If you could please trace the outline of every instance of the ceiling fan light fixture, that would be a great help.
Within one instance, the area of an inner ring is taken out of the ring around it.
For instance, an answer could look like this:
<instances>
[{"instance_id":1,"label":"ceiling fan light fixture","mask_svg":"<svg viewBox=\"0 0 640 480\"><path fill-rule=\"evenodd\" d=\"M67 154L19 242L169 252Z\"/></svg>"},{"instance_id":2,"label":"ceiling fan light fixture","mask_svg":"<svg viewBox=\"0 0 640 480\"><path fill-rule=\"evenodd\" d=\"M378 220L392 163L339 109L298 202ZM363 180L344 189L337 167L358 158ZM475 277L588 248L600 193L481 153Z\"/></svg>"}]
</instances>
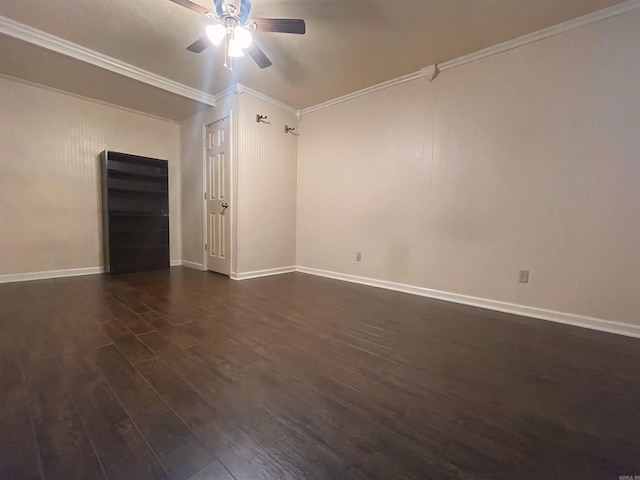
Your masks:
<instances>
[{"instance_id":1,"label":"ceiling fan light fixture","mask_svg":"<svg viewBox=\"0 0 640 480\"><path fill-rule=\"evenodd\" d=\"M220 45L220 44L226 35L226 28L221 24L217 24L215 25L210 25L206 27L206 33L210 41L216 46Z\"/></svg>"},{"instance_id":2,"label":"ceiling fan light fixture","mask_svg":"<svg viewBox=\"0 0 640 480\"><path fill-rule=\"evenodd\" d=\"M239 25L234 28L234 38L240 48L244 49L248 48L251 44L253 39L251 33L245 28Z\"/></svg>"},{"instance_id":3,"label":"ceiling fan light fixture","mask_svg":"<svg viewBox=\"0 0 640 480\"><path fill-rule=\"evenodd\" d=\"M215 10L210 10L193 0L169 0L172 2L202 15L211 20L216 19L206 29L206 35L200 38L187 47L188 51L198 54L202 52L211 44L218 46L224 41L225 67L232 69L231 57L242 57L246 52L260 69L265 69L273 64L252 36L253 31L284 33L301 35L306 33L306 24L303 18L250 18L251 6L251 0L206 0L213 3Z\"/></svg>"},{"instance_id":4,"label":"ceiling fan light fixture","mask_svg":"<svg viewBox=\"0 0 640 480\"><path fill-rule=\"evenodd\" d=\"M228 56L234 58L240 57L244 56L244 52L239 43L235 38L231 38L229 41L228 50Z\"/></svg>"}]
</instances>

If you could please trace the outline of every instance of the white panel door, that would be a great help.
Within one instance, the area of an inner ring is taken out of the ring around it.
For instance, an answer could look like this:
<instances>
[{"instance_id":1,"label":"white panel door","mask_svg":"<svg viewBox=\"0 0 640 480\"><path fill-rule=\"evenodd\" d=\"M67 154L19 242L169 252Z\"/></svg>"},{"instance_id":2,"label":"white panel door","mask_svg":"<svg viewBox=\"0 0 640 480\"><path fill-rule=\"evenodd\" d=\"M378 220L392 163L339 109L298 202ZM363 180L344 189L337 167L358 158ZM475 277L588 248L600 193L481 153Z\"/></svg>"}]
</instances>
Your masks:
<instances>
[{"instance_id":1,"label":"white panel door","mask_svg":"<svg viewBox=\"0 0 640 480\"><path fill-rule=\"evenodd\" d=\"M206 132L206 190L205 195L207 216L207 234L205 247L207 259L206 264L208 270L228 275L230 274L230 240L231 236L230 187L229 117L207 126Z\"/></svg>"}]
</instances>

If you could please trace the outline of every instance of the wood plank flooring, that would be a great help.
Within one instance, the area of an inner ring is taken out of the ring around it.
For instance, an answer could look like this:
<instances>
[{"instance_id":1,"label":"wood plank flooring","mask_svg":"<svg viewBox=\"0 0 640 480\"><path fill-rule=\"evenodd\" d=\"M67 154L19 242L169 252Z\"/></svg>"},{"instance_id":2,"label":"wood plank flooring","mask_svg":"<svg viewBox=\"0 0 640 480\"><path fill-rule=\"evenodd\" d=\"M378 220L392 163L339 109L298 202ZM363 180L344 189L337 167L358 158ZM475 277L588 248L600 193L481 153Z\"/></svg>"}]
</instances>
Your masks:
<instances>
[{"instance_id":1,"label":"wood plank flooring","mask_svg":"<svg viewBox=\"0 0 640 480\"><path fill-rule=\"evenodd\" d=\"M622 475L640 475L640 340L622 337L300 274L236 282L215 274L177 268L166 271L114 276L92 276L0 285L0 480L61 479L292 480L349 479L360 480L477 479L617 479Z\"/></svg>"}]
</instances>

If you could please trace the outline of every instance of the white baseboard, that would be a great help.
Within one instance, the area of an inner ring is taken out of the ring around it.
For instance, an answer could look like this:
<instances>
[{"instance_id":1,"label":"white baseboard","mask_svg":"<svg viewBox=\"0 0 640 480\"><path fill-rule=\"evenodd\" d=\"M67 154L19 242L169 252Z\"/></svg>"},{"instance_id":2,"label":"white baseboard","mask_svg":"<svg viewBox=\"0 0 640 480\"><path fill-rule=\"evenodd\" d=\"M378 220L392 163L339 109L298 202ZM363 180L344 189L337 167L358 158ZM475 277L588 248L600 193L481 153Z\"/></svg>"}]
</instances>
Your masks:
<instances>
[{"instance_id":1,"label":"white baseboard","mask_svg":"<svg viewBox=\"0 0 640 480\"><path fill-rule=\"evenodd\" d=\"M60 270L46 271L30 272L14 274L0 275L0 283L20 282L37 280L59 278L78 276L98 274L104 273L104 267L100 266L101 267L92 267ZM170 266L179 266L184 263L180 260L171 260Z\"/></svg>"},{"instance_id":2,"label":"white baseboard","mask_svg":"<svg viewBox=\"0 0 640 480\"><path fill-rule=\"evenodd\" d=\"M467 305L539 319L607 332L632 337L640 338L640 326L629 324L614 322L602 319L514 304L487 299L440 291L414 286L346 274L299 266L297 270L298 272L391 290Z\"/></svg>"},{"instance_id":3,"label":"white baseboard","mask_svg":"<svg viewBox=\"0 0 640 480\"><path fill-rule=\"evenodd\" d=\"M232 273L230 276L231 279L236 280L244 280L268 276L297 272L297 266L290 266L288 267L284 267L272 269L258 271L239 273Z\"/></svg>"},{"instance_id":4,"label":"white baseboard","mask_svg":"<svg viewBox=\"0 0 640 480\"><path fill-rule=\"evenodd\" d=\"M640 326L610 321L597 318L521 305L441 291L352 275L300 266L286 267L242 273L232 273L230 277L234 280L242 280L298 272L380 288L478 307L501 312L519 315L611 333L632 337L640 338ZM104 273L104 267L90 267L84 268L0 275L0 283L18 282L67 277L98 274ZM173 260L171 266L181 265L198 270L205 271L204 266L193 262Z\"/></svg>"},{"instance_id":5,"label":"white baseboard","mask_svg":"<svg viewBox=\"0 0 640 480\"><path fill-rule=\"evenodd\" d=\"M98 274L104 273L104 267L89 267L87 268L83 268L60 270L20 273L16 274L0 275L0 283L19 282L46 279L67 277Z\"/></svg>"},{"instance_id":6,"label":"white baseboard","mask_svg":"<svg viewBox=\"0 0 640 480\"><path fill-rule=\"evenodd\" d=\"M197 263L184 260L182 262L182 266L193 269L201 271L206 271L206 269L204 265Z\"/></svg>"}]
</instances>

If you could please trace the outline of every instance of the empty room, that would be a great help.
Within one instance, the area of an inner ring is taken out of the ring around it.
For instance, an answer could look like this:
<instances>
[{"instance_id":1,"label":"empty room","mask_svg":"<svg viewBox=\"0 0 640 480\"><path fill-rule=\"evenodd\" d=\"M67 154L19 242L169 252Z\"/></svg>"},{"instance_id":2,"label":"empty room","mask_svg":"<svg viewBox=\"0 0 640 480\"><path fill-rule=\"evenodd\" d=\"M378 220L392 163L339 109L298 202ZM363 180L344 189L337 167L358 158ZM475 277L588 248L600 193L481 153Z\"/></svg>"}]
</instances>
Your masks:
<instances>
[{"instance_id":1,"label":"empty room","mask_svg":"<svg viewBox=\"0 0 640 480\"><path fill-rule=\"evenodd\" d=\"M487 480L639 480L640 471L640 0L348 0L64 0L0 1L0 480Z\"/></svg>"}]
</instances>

